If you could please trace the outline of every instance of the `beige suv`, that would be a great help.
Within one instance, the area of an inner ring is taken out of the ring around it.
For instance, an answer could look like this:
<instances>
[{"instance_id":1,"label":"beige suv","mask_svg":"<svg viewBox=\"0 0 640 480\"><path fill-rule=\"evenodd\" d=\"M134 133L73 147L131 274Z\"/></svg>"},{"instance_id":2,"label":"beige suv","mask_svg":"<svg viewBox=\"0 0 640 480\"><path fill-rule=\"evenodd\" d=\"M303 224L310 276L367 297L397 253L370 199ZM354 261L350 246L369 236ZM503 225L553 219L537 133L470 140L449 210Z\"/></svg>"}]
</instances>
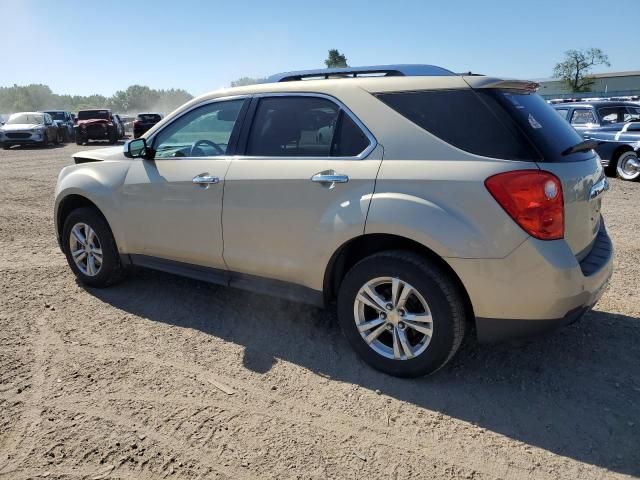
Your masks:
<instances>
[{"instance_id":1,"label":"beige suv","mask_svg":"<svg viewBox=\"0 0 640 480\"><path fill-rule=\"evenodd\" d=\"M601 194L609 188L591 141L585 141L535 93L536 84L473 75L465 76L427 65L397 65L297 72L276 75L263 84L222 90L196 98L169 115L143 136L124 146L78 153L58 178L54 214L59 242L75 275L88 286L103 287L121 279L130 266L140 266L319 305L335 305L345 337L368 364L399 377L432 373L453 357L471 323L482 342L530 335L576 320L598 300L612 272L612 247L600 213Z\"/></svg>"}]
</instances>

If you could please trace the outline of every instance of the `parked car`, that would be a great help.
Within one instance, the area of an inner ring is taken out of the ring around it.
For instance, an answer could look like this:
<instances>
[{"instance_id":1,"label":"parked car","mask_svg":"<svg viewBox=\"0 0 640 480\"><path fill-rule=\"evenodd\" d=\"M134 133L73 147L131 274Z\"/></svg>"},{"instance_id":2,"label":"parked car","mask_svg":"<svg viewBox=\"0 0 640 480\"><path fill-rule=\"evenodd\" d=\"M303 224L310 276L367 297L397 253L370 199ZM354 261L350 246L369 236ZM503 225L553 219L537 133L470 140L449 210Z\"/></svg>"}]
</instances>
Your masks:
<instances>
[{"instance_id":1,"label":"parked car","mask_svg":"<svg viewBox=\"0 0 640 480\"><path fill-rule=\"evenodd\" d=\"M134 138L138 138L148 131L148 130L161 121L162 117L160 114L154 113L142 113L137 115L136 120L134 120L133 125Z\"/></svg>"},{"instance_id":2,"label":"parked car","mask_svg":"<svg viewBox=\"0 0 640 480\"><path fill-rule=\"evenodd\" d=\"M41 112L22 112L12 114L0 129L0 142L5 150L16 145L31 145L35 144L45 147L51 143L58 144L62 141L58 128L49 114Z\"/></svg>"},{"instance_id":3,"label":"parked car","mask_svg":"<svg viewBox=\"0 0 640 480\"><path fill-rule=\"evenodd\" d=\"M601 159L608 175L616 175L622 179L631 181L640 179L640 161L638 157L640 153L640 106L630 102L621 102L602 101L586 103L569 103L554 105L555 110L564 118L586 139L592 139L599 142L596 150Z\"/></svg>"},{"instance_id":4,"label":"parked car","mask_svg":"<svg viewBox=\"0 0 640 480\"><path fill-rule=\"evenodd\" d=\"M109 109L96 109L92 110L79 110L75 128L76 143L79 145L86 143L90 140L108 140L110 144L115 144L119 137L118 127Z\"/></svg>"},{"instance_id":5,"label":"parked car","mask_svg":"<svg viewBox=\"0 0 640 480\"><path fill-rule=\"evenodd\" d=\"M122 279L128 267L135 265L320 305L336 305L339 324L352 347L373 367L390 374L411 377L435 372L453 357L472 323L481 342L533 335L577 320L598 301L612 273L613 250L601 213L601 200L609 185L594 150L535 91L537 84L482 76L462 76L432 65L397 65L291 72L271 77L266 83L214 92L188 102L127 146L75 153L75 164L64 168L57 179L54 216L58 241L74 274L86 285L103 288ZM473 129L460 119L473 119Z\"/></svg>"},{"instance_id":6,"label":"parked car","mask_svg":"<svg viewBox=\"0 0 640 480\"><path fill-rule=\"evenodd\" d=\"M124 124L121 119L119 115L115 114L113 114L113 120L116 125L118 132L118 139L122 139L125 135L125 131Z\"/></svg>"},{"instance_id":7,"label":"parked car","mask_svg":"<svg viewBox=\"0 0 640 480\"><path fill-rule=\"evenodd\" d=\"M61 110L48 110L44 112L49 114L58 127L62 137L62 142L70 142L75 141L75 129L74 120L70 112Z\"/></svg>"},{"instance_id":8,"label":"parked car","mask_svg":"<svg viewBox=\"0 0 640 480\"><path fill-rule=\"evenodd\" d=\"M120 117L123 123L125 131L125 133L129 132L133 133L133 123L136 118L136 117L131 116L127 115L121 115Z\"/></svg>"}]
</instances>

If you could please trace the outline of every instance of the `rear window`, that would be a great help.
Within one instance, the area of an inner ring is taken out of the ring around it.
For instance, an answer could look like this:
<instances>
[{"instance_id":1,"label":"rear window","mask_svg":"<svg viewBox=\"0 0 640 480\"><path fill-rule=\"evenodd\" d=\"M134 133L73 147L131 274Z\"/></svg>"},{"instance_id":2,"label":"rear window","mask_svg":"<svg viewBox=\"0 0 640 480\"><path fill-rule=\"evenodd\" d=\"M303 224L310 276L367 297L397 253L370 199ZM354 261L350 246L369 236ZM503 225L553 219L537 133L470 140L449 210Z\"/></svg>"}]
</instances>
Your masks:
<instances>
[{"instance_id":1,"label":"rear window","mask_svg":"<svg viewBox=\"0 0 640 480\"><path fill-rule=\"evenodd\" d=\"M154 114L140 114L139 116L138 114L138 119L145 122L159 122L161 119L160 115Z\"/></svg>"},{"instance_id":2,"label":"rear window","mask_svg":"<svg viewBox=\"0 0 640 480\"><path fill-rule=\"evenodd\" d=\"M78 119L81 120L98 119L102 119L109 120L109 110L86 110L84 111L78 111Z\"/></svg>"},{"instance_id":3,"label":"rear window","mask_svg":"<svg viewBox=\"0 0 640 480\"><path fill-rule=\"evenodd\" d=\"M588 151L562 157L561 152L582 141L580 135L549 105L537 94L519 91L496 89L466 89L405 92L378 94L379 99L419 126L457 148L473 154L499 159L533 161L573 161L593 157Z\"/></svg>"}]
</instances>

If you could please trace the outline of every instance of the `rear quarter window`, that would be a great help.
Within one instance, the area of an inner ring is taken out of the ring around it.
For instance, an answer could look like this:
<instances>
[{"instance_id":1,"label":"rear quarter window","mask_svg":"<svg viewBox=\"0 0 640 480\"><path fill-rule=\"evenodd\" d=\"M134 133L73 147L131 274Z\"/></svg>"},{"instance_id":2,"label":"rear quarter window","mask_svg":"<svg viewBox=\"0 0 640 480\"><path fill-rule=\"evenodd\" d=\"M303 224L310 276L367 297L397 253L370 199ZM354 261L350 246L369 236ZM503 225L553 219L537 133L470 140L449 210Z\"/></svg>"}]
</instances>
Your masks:
<instances>
[{"instance_id":1,"label":"rear quarter window","mask_svg":"<svg viewBox=\"0 0 640 480\"><path fill-rule=\"evenodd\" d=\"M377 94L377 98L419 126L448 143L460 149L476 155L502 159L534 161L540 159L540 155L503 108L496 104L496 100L490 97L483 98L471 89L463 90L445 90L423 91Z\"/></svg>"},{"instance_id":2,"label":"rear quarter window","mask_svg":"<svg viewBox=\"0 0 640 480\"><path fill-rule=\"evenodd\" d=\"M564 156L562 152L582 141L582 137L549 105L539 95L528 91L497 89L442 90L386 93L376 95L380 100L419 126L457 148L473 154L500 159L545 162L557 162L585 160L594 156L592 152L579 152Z\"/></svg>"}]
</instances>

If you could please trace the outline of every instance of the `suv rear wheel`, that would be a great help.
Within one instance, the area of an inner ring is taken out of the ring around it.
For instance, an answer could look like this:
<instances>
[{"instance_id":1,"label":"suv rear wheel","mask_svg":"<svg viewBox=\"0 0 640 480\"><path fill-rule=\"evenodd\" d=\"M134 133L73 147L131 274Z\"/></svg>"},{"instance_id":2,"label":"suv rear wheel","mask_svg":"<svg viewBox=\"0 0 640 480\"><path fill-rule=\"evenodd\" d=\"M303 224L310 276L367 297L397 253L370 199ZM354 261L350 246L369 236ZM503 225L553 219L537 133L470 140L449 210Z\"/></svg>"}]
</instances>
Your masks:
<instances>
[{"instance_id":1,"label":"suv rear wheel","mask_svg":"<svg viewBox=\"0 0 640 480\"><path fill-rule=\"evenodd\" d=\"M448 273L422 256L405 251L386 251L363 259L348 272L341 285L338 298L338 318L343 332L352 346L365 362L382 372L401 377L415 377L433 373L447 363L457 351L463 339L465 323L465 304L459 289Z\"/></svg>"},{"instance_id":2,"label":"suv rear wheel","mask_svg":"<svg viewBox=\"0 0 640 480\"><path fill-rule=\"evenodd\" d=\"M105 287L122 279L125 271L121 263L115 240L107 223L100 213L94 208L83 207L71 212L65 221L62 233L62 244L68 263L75 274L82 283L94 287Z\"/></svg>"}]
</instances>

